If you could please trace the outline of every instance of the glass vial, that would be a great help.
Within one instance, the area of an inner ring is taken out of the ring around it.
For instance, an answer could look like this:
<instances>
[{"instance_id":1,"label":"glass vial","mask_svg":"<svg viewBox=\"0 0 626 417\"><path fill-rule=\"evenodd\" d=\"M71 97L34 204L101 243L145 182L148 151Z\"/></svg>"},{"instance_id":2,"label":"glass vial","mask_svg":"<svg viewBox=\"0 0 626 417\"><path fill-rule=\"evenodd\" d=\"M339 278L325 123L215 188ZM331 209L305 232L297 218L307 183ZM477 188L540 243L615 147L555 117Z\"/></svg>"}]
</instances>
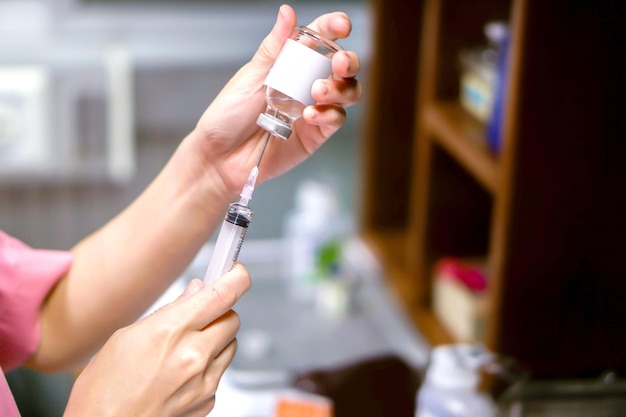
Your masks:
<instances>
[{"instance_id":1,"label":"glass vial","mask_svg":"<svg viewBox=\"0 0 626 417\"><path fill-rule=\"evenodd\" d=\"M307 27L297 26L287 40L278 56L265 81L265 91L267 106L266 111L258 116L257 123L258 125L275 136L287 140L292 131L292 125L294 121L301 117L305 106L315 104L310 91L315 80L329 77L332 73L331 59L336 52L342 49L339 45L332 41L325 39L319 34Z\"/></svg>"}]
</instances>

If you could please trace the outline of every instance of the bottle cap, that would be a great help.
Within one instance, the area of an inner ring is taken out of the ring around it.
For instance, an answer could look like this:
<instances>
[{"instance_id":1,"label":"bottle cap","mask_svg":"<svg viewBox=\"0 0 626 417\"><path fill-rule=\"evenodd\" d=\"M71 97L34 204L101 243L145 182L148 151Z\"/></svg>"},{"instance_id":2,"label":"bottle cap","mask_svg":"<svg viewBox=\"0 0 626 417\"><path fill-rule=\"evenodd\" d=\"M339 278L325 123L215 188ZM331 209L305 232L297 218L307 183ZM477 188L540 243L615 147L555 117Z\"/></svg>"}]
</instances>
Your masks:
<instances>
[{"instance_id":1,"label":"bottle cap","mask_svg":"<svg viewBox=\"0 0 626 417\"><path fill-rule=\"evenodd\" d=\"M485 35L491 42L498 43L505 39L508 34L508 26L506 22L502 21L493 21L488 23L484 27L484 31Z\"/></svg>"},{"instance_id":2,"label":"bottle cap","mask_svg":"<svg viewBox=\"0 0 626 417\"><path fill-rule=\"evenodd\" d=\"M479 381L479 367L484 364L485 356L476 350L476 346L465 344L458 344L454 345L445 345L434 348L432 352L431 363L428 369L426 378L428 382L439 387L451 389L475 389Z\"/></svg>"},{"instance_id":3,"label":"bottle cap","mask_svg":"<svg viewBox=\"0 0 626 417\"><path fill-rule=\"evenodd\" d=\"M265 113L261 113L258 117L256 123L265 130L269 132L274 136L278 137L287 140L292 132L291 126L282 121Z\"/></svg>"}]
</instances>

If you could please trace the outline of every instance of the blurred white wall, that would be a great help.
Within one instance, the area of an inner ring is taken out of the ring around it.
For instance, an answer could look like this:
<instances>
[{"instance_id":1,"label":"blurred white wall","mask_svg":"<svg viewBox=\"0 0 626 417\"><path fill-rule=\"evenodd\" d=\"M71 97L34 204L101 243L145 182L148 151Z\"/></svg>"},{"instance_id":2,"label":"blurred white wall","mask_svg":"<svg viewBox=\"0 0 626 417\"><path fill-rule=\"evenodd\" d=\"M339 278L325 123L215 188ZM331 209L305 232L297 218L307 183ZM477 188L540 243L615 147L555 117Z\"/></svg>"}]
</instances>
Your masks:
<instances>
[{"instance_id":1,"label":"blurred white wall","mask_svg":"<svg viewBox=\"0 0 626 417\"><path fill-rule=\"evenodd\" d=\"M117 183L82 172L51 181L52 175L44 175L39 178L0 175L0 228L38 247L67 248L111 217L132 200L159 170L182 138L195 124L199 116L235 70L249 59L274 22L280 1L215 2L208 4L173 2L150 2L143 4L117 1L110 4L92 1L82 5L76 0L20 1L1 0L0 5L0 66L26 63L51 64L70 81L85 71L75 69L93 57L96 52L113 43L128 50L133 66L133 112L135 159L135 172L129 182ZM333 177L342 191L348 209L357 210L359 140L364 107L362 103L350 108L348 123L318 154L288 174L260 186L253 201L256 219L248 238L271 238L280 236L282 218L291 205L293 192L302 178L322 174ZM353 19L354 29L350 38L340 42L344 48L359 52L363 61L361 80L365 80L369 56L370 20L367 4L355 1L341 2L293 1L301 23L307 23L317 15L332 10L346 10ZM58 126L51 134L52 148L58 151L67 138L68 126ZM70 158L58 153L50 158L58 165L68 168ZM98 100L92 100L93 109L98 109ZM88 132L76 140L86 140ZM62 117L54 118L60 125Z\"/></svg>"}]
</instances>

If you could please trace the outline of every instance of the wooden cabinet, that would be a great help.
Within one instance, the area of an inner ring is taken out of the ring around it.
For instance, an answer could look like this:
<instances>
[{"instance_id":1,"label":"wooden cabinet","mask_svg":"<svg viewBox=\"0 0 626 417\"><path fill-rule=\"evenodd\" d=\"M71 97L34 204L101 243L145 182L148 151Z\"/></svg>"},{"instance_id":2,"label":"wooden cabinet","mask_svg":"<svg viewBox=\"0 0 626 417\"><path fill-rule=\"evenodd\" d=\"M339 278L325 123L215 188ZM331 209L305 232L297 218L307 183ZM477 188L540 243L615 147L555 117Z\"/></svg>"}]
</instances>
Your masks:
<instances>
[{"instance_id":1,"label":"wooden cabinet","mask_svg":"<svg viewBox=\"0 0 626 417\"><path fill-rule=\"evenodd\" d=\"M375 29L373 66L367 93L369 121L363 143L365 175L361 227L362 235L378 256L397 297L418 328L434 344L454 341L431 312L432 268L441 256L484 256L489 274L489 309L485 341L492 350L514 357L538 378L593 377L608 369L626 370L626 110L624 19L615 1L546 2L541 0L429 0L412 2L379 0L372 1ZM484 43L483 24L495 19L508 19L512 34L506 90L503 148L496 156L485 146L485 127L459 106L459 50Z\"/></svg>"}]
</instances>

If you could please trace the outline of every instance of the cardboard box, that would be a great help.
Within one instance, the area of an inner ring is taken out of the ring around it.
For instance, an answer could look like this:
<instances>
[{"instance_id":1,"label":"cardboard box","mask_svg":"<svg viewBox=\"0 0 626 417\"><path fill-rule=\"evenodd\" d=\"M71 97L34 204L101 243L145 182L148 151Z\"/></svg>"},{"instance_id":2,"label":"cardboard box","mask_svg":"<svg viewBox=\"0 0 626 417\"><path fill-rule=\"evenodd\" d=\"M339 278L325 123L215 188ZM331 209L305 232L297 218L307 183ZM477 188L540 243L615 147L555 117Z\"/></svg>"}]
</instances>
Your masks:
<instances>
[{"instance_id":1,"label":"cardboard box","mask_svg":"<svg viewBox=\"0 0 626 417\"><path fill-rule=\"evenodd\" d=\"M457 342L475 342L483 340L487 306L486 295L486 279L481 267L473 263L467 263L451 258L446 258L439 262L435 271L432 299L434 312L436 316Z\"/></svg>"}]
</instances>

